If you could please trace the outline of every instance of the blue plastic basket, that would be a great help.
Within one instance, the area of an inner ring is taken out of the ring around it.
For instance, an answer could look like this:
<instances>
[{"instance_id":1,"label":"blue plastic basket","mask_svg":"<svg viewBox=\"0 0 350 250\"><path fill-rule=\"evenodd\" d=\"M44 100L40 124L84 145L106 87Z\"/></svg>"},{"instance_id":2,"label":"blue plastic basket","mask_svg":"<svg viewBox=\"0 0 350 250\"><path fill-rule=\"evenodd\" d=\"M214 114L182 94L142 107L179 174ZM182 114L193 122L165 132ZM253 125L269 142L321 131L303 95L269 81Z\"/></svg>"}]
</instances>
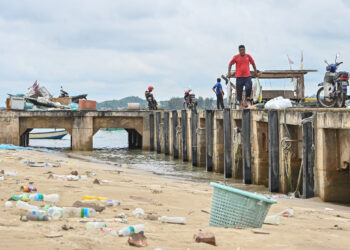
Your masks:
<instances>
[{"instance_id":1,"label":"blue plastic basket","mask_svg":"<svg viewBox=\"0 0 350 250\"><path fill-rule=\"evenodd\" d=\"M271 204L277 203L277 201L245 191L214 183L210 183L214 188L209 226L245 228L259 228L262 226Z\"/></svg>"}]
</instances>

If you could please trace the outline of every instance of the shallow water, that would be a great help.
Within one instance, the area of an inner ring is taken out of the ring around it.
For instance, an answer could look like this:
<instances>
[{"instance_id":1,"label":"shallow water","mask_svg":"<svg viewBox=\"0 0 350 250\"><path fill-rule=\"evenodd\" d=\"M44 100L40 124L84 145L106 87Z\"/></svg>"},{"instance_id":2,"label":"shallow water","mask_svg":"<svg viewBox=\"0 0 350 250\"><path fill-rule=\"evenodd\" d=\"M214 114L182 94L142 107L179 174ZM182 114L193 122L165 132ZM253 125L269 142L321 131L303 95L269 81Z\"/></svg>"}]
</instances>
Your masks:
<instances>
[{"instance_id":1,"label":"shallow water","mask_svg":"<svg viewBox=\"0 0 350 250\"><path fill-rule=\"evenodd\" d=\"M88 156L98 160L108 162L120 164L126 164L133 169L138 169L169 178L188 181L209 183L210 182L221 182L231 186L233 186L255 192L263 192L267 190L266 187L254 185L246 185L242 184L242 180L228 179L225 180L223 175L210 172L206 172L204 168L200 167L193 167L191 163L173 159L172 156L168 156L154 152L138 150L128 150L128 135L125 130L109 131L100 130L94 135L93 142L93 146L94 150L91 152L79 152L74 154ZM43 147L52 149L63 153L70 152L70 136L68 135L60 140L30 140L30 146L37 147ZM38 129L34 131L43 131Z\"/></svg>"}]
</instances>

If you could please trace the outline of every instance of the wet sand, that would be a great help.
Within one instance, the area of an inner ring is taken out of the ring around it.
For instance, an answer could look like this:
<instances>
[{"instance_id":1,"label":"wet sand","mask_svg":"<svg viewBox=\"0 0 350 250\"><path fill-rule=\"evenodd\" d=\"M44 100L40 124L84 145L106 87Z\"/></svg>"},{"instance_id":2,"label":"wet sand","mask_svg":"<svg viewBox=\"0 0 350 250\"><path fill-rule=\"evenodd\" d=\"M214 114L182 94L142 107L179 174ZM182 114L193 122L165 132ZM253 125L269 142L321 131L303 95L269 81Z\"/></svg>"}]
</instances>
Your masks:
<instances>
[{"instance_id":1,"label":"wet sand","mask_svg":"<svg viewBox=\"0 0 350 250\"><path fill-rule=\"evenodd\" d=\"M204 183L187 182L169 179L138 170L128 168L126 164L115 166L85 161L80 159L70 159L50 153L31 151L14 151L0 150L0 170L11 171L16 171L18 176L5 176L5 180L0 182L0 207L2 211L0 215L0 228L1 242L0 249L134 249L127 242L127 237L119 237L97 230L87 230L84 223L79 222L80 218L71 218L44 222L32 221L24 222L20 221L20 214L26 214L15 207L9 208L5 207L5 203L12 194L22 194L19 188L32 182L37 188L39 193L49 194L56 193L60 195L60 200L56 206L70 206L85 195L100 196L122 201L121 205L113 208L108 207L98 215L96 219L106 219L113 218L121 213L125 213L128 218L128 225L139 224L144 224L148 245L145 249L163 248L167 250L176 249L349 249L350 221L350 207L323 202L316 198L306 200L296 199L276 199L279 203L272 206L268 215L275 214L287 208L293 208L295 216L287 218L281 217L280 225L265 225L260 229L254 229L267 234L255 234L252 229L237 229L209 227L209 214L200 210L210 211L212 192L212 187ZM157 215L178 216L186 217L187 225L179 225L169 224L137 218L132 215L132 211L140 206L145 212ZM79 174L94 173L98 176L90 176L86 180L72 181L57 179L47 179L50 173L62 175L69 174L73 170L77 170ZM192 236L200 230L212 232L216 235L217 246L213 246L203 243L196 243ZM20 161L24 159L35 161L41 161L62 165L58 168L50 167L30 167ZM115 222L106 222L107 226L120 229L126 225ZM62 229L63 224L74 228L67 231ZM63 235L57 238L46 238L45 235ZM29 202L32 204L44 206L45 202ZM95 178L99 179L101 184L92 184Z\"/></svg>"}]
</instances>

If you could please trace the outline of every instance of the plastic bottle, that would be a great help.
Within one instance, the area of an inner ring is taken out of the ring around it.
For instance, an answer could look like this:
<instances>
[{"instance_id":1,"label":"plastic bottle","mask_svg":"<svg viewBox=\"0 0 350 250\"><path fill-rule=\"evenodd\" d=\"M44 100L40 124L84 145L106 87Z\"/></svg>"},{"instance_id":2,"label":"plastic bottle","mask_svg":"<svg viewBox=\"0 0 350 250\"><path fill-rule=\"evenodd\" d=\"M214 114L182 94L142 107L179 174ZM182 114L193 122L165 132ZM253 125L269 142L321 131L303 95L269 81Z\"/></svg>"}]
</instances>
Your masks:
<instances>
[{"instance_id":1,"label":"plastic bottle","mask_svg":"<svg viewBox=\"0 0 350 250\"><path fill-rule=\"evenodd\" d=\"M36 187L32 186L33 187L27 186L23 186L22 185L21 190L23 190L23 192L29 192L27 193L32 192L36 192L37 191Z\"/></svg>"},{"instance_id":2,"label":"plastic bottle","mask_svg":"<svg viewBox=\"0 0 350 250\"><path fill-rule=\"evenodd\" d=\"M47 212L49 217L53 220L57 220L61 218L63 215L63 209L59 207L57 207L53 206L55 207L50 207Z\"/></svg>"},{"instance_id":3,"label":"plastic bottle","mask_svg":"<svg viewBox=\"0 0 350 250\"><path fill-rule=\"evenodd\" d=\"M280 223L280 219L279 215L275 215L273 216L267 216L264 221L264 224L268 224L277 225Z\"/></svg>"},{"instance_id":4,"label":"plastic bottle","mask_svg":"<svg viewBox=\"0 0 350 250\"><path fill-rule=\"evenodd\" d=\"M113 235L118 236L118 232L117 228L103 227L101 227L100 230L104 232L107 232Z\"/></svg>"},{"instance_id":5,"label":"plastic bottle","mask_svg":"<svg viewBox=\"0 0 350 250\"><path fill-rule=\"evenodd\" d=\"M7 176L17 176L17 172L8 171L2 170L1 173Z\"/></svg>"},{"instance_id":6,"label":"plastic bottle","mask_svg":"<svg viewBox=\"0 0 350 250\"><path fill-rule=\"evenodd\" d=\"M30 212L29 212L26 217L28 219L26 220L37 221L47 221L49 220L48 216L40 214L33 214Z\"/></svg>"},{"instance_id":7,"label":"plastic bottle","mask_svg":"<svg viewBox=\"0 0 350 250\"><path fill-rule=\"evenodd\" d=\"M95 200L104 201L109 200L108 198L104 197L90 196L86 195L84 196L83 196L82 200Z\"/></svg>"},{"instance_id":8,"label":"plastic bottle","mask_svg":"<svg viewBox=\"0 0 350 250\"><path fill-rule=\"evenodd\" d=\"M113 206L113 207L117 206L121 204L121 202L116 200L106 200L105 203L106 206Z\"/></svg>"},{"instance_id":9,"label":"plastic bottle","mask_svg":"<svg viewBox=\"0 0 350 250\"><path fill-rule=\"evenodd\" d=\"M106 224L103 222L87 222L86 224L86 228L89 229L98 229L104 227L106 227Z\"/></svg>"},{"instance_id":10,"label":"plastic bottle","mask_svg":"<svg viewBox=\"0 0 350 250\"><path fill-rule=\"evenodd\" d=\"M143 224L139 224L137 225L136 225L125 227L118 232L119 236L129 236L135 233L138 233L145 230L145 226Z\"/></svg>"},{"instance_id":11,"label":"plastic bottle","mask_svg":"<svg viewBox=\"0 0 350 250\"><path fill-rule=\"evenodd\" d=\"M16 204L16 208L17 207L21 209L32 211L33 210L39 210L39 207L37 206L31 205L27 203L20 200L18 200Z\"/></svg>"},{"instance_id":12,"label":"plastic bottle","mask_svg":"<svg viewBox=\"0 0 350 250\"><path fill-rule=\"evenodd\" d=\"M186 218L184 217L174 217L162 216L158 218L158 220L165 223L182 224L186 224Z\"/></svg>"},{"instance_id":13,"label":"plastic bottle","mask_svg":"<svg viewBox=\"0 0 350 250\"><path fill-rule=\"evenodd\" d=\"M144 215L145 214L143 209L141 208L137 208L132 212L134 216L138 218L142 218Z\"/></svg>"},{"instance_id":14,"label":"plastic bottle","mask_svg":"<svg viewBox=\"0 0 350 250\"><path fill-rule=\"evenodd\" d=\"M59 201L59 195L57 194L52 194L48 195L44 195L43 200L49 202L55 203Z\"/></svg>"},{"instance_id":15,"label":"plastic bottle","mask_svg":"<svg viewBox=\"0 0 350 250\"><path fill-rule=\"evenodd\" d=\"M29 194L24 194L22 195L12 195L10 198L11 200L18 201L18 200L27 202L28 200L29 202L30 198Z\"/></svg>"},{"instance_id":16,"label":"plastic bottle","mask_svg":"<svg viewBox=\"0 0 350 250\"><path fill-rule=\"evenodd\" d=\"M42 195L44 194L38 193L34 194L30 194L29 196L31 201L42 201L44 196Z\"/></svg>"},{"instance_id":17,"label":"plastic bottle","mask_svg":"<svg viewBox=\"0 0 350 250\"><path fill-rule=\"evenodd\" d=\"M4 176L0 176L0 181L4 181L5 180Z\"/></svg>"},{"instance_id":18,"label":"plastic bottle","mask_svg":"<svg viewBox=\"0 0 350 250\"><path fill-rule=\"evenodd\" d=\"M85 208L67 207L63 207L63 217L82 217L80 218L89 217L95 217L98 213L92 208Z\"/></svg>"},{"instance_id":19,"label":"plastic bottle","mask_svg":"<svg viewBox=\"0 0 350 250\"><path fill-rule=\"evenodd\" d=\"M31 210L33 211L28 212L28 214L37 215L47 215L47 212L43 210Z\"/></svg>"}]
</instances>

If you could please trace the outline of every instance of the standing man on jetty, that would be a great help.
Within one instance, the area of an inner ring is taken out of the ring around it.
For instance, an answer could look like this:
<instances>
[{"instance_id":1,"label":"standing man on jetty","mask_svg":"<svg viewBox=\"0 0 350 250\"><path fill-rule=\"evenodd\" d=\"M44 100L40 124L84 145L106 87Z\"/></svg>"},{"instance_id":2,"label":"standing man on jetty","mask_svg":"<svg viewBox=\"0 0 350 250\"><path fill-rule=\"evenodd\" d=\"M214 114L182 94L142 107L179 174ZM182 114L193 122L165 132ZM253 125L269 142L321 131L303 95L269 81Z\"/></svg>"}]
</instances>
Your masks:
<instances>
[{"instance_id":1,"label":"standing man on jetty","mask_svg":"<svg viewBox=\"0 0 350 250\"><path fill-rule=\"evenodd\" d=\"M217 109L224 109L224 104L223 99L224 93L222 89L221 80L220 78L217 78L217 82L213 87L212 89L215 94L216 94L217 98Z\"/></svg>"},{"instance_id":2,"label":"standing man on jetty","mask_svg":"<svg viewBox=\"0 0 350 250\"><path fill-rule=\"evenodd\" d=\"M252 104L249 102L247 102L247 98L251 96L252 87L252 83L250 71L250 64L253 66L256 78L258 74L255 63L253 59L250 55L245 53L245 46L240 44L239 49L239 54L234 56L229 65L228 69L228 73L227 77L230 78L231 74L232 65L236 64L236 70L235 74L236 80L236 84L237 98L239 102L239 108L242 109ZM243 103L242 100L242 95L244 86L246 93Z\"/></svg>"}]
</instances>

